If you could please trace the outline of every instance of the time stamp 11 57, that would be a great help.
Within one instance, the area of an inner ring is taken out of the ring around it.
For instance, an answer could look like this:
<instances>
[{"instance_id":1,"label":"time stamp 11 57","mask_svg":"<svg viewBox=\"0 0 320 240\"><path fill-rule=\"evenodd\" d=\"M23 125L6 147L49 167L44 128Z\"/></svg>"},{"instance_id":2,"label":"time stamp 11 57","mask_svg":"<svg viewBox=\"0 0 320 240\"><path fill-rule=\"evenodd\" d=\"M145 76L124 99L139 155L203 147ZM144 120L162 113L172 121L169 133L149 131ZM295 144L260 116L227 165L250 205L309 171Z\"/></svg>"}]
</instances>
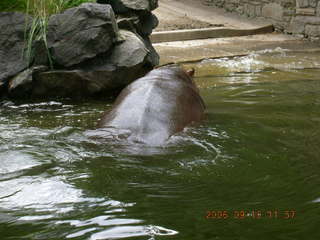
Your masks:
<instances>
[{"instance_id":1,"label":"time stamp 11 57","mask_svg":"<svg viewBox=\"0 0 320 240\"><path fill-rule=\"evenodd\" d=\"M296 216L296 211L294 210L231 210L233 211L227 210L210 210L212 211L207 211L206 214L205 218L209 220L212 219L222 219L220 220L227 219L240 219L238 220L245 219L294 219Z\"/></svg>"}]
</instances>

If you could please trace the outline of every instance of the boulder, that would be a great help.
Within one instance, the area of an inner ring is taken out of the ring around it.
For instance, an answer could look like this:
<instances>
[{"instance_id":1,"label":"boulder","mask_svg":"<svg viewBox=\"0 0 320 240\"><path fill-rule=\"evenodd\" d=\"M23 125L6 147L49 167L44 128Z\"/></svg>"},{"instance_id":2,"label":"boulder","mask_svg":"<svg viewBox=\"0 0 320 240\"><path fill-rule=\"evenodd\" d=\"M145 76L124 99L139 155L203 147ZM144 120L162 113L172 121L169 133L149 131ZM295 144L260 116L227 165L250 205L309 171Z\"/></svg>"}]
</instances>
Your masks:
<instances>
[{"instance_id":1,"label":"boulder","mask_svg":"<svg viewBox=\"0 0 320 240\"><path fill-rule=\"evenodd\" d=\"M41 39L33 42L33 59L28 64L23 58L25 25L25 18L31 23L32 18L18 13L0 13L0 26L2 30L0 37L0 93L13 98L30 97L77 97L102 95L107 96L113 95L136 79L144 75L159 63L159 57L150 41L149 36L158 23L157 19L150 11L157 6L157 0L134 0L130 1L122 0L103 1L113 4L118 12L123 12L116 17L111 6L107 4L86 3L74 8L71 8L60 14L53 15L49 18L47 38L47 43Z\"/></svg>"},{"instance_id":2,"label":"boulder","mask_svg":"<svg viewBox=\"0 0 320 240\"><path fill-rule=\"evenodd\" d=\"M1 31L0 38L0 86L3 86L8 79L13 76L22 71L28 67L28 61L24 58L23 53L25 46L25 30L29 28L29 25L25 22L32 23L32 18L21 13L10 12L0 12L0 27Z\"/></svg>"},{"instance_id":3,"label":"boulder","mask_svg":"<svg viewBox=\"0 0 320 240\"><path fill-rule=\"evenodd\" d=\"M109 53L103 54L93 59L87 61L79 65L79 69L73 70L65 70L44 72L37 75L34 82L33 96L50 96L73 97L89 96L106 93L114 92L124 87L136 79L144 75L152 68L152 63L148 61L150 52L146 46L143 39L131 32L124 30L120 30L119 33L125 40L115 46L110 54Z\"/></svg>"},{"instance_id":4,"label":"boulder","mask_svg":"<svg viewBox=\"0 0 320 240\"><path fill-rule=\"evenodd\" d=\"M137 26L141 25L140 24L140 19L138 15L134 13L130 12L131 13L122 14L118 15L117 18L117 22L119 29L127 30L130 31L138 33Z\"/></svg>"},{"instance_id":5,"label":"boulder","mask_svg":"<svg viewBox=\"0 0 320 240\"><path fill-rule=\"evenodd\" d=\"M158 18L153 14L149 12L140 17L140 25L138 29L139 34L143 36L148 36L152 34L153 29L154 29L158 26L159 22Z\"/></svg>"},{"instance_id":6,"label":"boulder","mask_svg":"<svg viewBox=\"0 0 320 240\"><path fill-rule=\"evenodd\" d=\"M158 6L158 0L97 0L98 3L107 4L108 4L112 5L113 9L114 9L115 13L124 13L128 12L132 10L139 11L149 12L157 8Z\"/></svg>"},{"instance_id":7,"label":"boulder","mask_svg":"<svg viewBox=\"0 0 320 240\"><path fill-rule=\"evenodd\" d=\"M160 57L153 46L149 37L144 37L143 40L145 45L149 51L149 53L147 57L147 63L151 64L149 65L153 67L159 65Z\"/></svg>"},{"instance_id":8,"label":"boulder","mask_svg":"<svg viewBox=\"0 0 320 240\"><path fill-rule=\"evenodd\" d=\"M138 14L131 12L129 13L117 15L117 20L118 26L120 29L124 29L138 33L142 37L151 35L152 31L158 26L159 22L156 16L150 12L147 12L143 14Z\"/></svg>"},{"instance_id":9,"label":"boulder","mask_svg":"<svg viewBox=\"0 0 320 240\"><path fill-rule=\"evenodd\" d=\"M117 34L118 30L113 10L111 6L107 5L91 3L84 3L78 7L72 8L67 10L61 14L51 16L49 20L48 33L48 42L50 51L55 64L65 67L68 67L76 65L88 59L93 58L102 53L106 52L111 49L117 38Z\"/></svg>"},{"instance_id":10,"label":"boulder","mask_svg":"<svg viewBox=\"0 0 320 240\"><path fill-rule=\"evenodd\" d=\"M9 96L18 98L21 97L26 97L30 96L31 93L33 88L33 81L34 75L40 72L43 72L49 69L48 68L47 66L34 66L23 71L11 79L9 81L8 88Z\"/></svg>"}]
</instances>

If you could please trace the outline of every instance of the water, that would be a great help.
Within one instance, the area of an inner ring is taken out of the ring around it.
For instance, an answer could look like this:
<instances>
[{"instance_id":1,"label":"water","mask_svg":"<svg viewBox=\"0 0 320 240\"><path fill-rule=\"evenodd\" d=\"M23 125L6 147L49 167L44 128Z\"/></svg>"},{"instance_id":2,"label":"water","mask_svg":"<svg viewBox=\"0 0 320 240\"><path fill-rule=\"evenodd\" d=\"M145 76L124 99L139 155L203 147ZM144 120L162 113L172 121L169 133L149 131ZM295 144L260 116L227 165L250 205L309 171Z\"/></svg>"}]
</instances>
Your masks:
<instances>
[{"instance_id":1,"label":"water","mask_svg":"<svg viewBox=\"0 0 320 240\"><path fill-rule=\"evenodd\" d=\"M199 125L190 127L180 134L172 138L166 146L159 147L133 146L120 141L111 141L89 137L90 129L94 129L97 121L103 111L111 107L111 103L96 101L73 102L69 100L24 103L5 101L0 105L0 239L200 239L267 239L319 239L320 189L320 78L320 55L316 53L288 52L282 49L274 51L259 52L246 57L205 61L194 66L197 72L196 81L201 89L201 93L207 105L206 119Z\"/></svg>"}]
</instances>

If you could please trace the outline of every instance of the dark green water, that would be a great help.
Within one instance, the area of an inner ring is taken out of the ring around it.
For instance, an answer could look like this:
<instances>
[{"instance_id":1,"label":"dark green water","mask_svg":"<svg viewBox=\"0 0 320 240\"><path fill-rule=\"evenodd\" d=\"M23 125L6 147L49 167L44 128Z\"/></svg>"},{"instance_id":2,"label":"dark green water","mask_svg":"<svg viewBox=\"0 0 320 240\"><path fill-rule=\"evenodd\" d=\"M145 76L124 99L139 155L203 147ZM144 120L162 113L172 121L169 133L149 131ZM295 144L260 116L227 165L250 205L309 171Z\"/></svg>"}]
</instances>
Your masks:
<instances>
[{"instance_id":1,"label":"dark green water","mask_svg":"<svg viewBox=\"0 0 320 240\"><path fill-rule=\"evenodd\" d=\"M292 53L280 50L241 58L210 61L195 65L198 75L197 82L207 106L206 120L200 125L188 128L185 132L173 137L167 145L162 147L147 147L87 137L88 130L93 129L101 113L112 105L100 101L78 102L65 101L24 103L2 102L0 109L0 239L169 239L195 239L199 240L214 239L231 240L320 239L320 79L320 54Z\"/></svg>"}]
</instances>

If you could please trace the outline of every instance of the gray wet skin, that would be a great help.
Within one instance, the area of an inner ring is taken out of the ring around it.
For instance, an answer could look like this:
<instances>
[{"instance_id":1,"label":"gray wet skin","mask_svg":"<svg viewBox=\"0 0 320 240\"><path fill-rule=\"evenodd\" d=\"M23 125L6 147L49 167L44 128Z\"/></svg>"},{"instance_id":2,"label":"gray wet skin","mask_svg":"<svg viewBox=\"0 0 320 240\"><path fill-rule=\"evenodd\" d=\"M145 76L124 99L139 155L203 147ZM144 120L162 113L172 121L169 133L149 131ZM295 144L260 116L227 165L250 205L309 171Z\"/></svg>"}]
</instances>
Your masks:
<instances>
[{"instance_id":1,"label":"gray wet skin","mask_svg":"<svg viewBox=\"0 0 320 240\"><path fill-rule=\"evenodd\" d=\"M137 80L125 88L120 94L116 100L112 109L104 113L98 125L99 128L106 128L110 127L118 129L125 129L130 131L129 140L152 145L161 145L172 135L183 130L190 123L200 121L204 114L205 106L197 88L192 79L193 71L187 72L178 66L166 66L151 71L144 77Z\"/></svg>"}]
</instances>

